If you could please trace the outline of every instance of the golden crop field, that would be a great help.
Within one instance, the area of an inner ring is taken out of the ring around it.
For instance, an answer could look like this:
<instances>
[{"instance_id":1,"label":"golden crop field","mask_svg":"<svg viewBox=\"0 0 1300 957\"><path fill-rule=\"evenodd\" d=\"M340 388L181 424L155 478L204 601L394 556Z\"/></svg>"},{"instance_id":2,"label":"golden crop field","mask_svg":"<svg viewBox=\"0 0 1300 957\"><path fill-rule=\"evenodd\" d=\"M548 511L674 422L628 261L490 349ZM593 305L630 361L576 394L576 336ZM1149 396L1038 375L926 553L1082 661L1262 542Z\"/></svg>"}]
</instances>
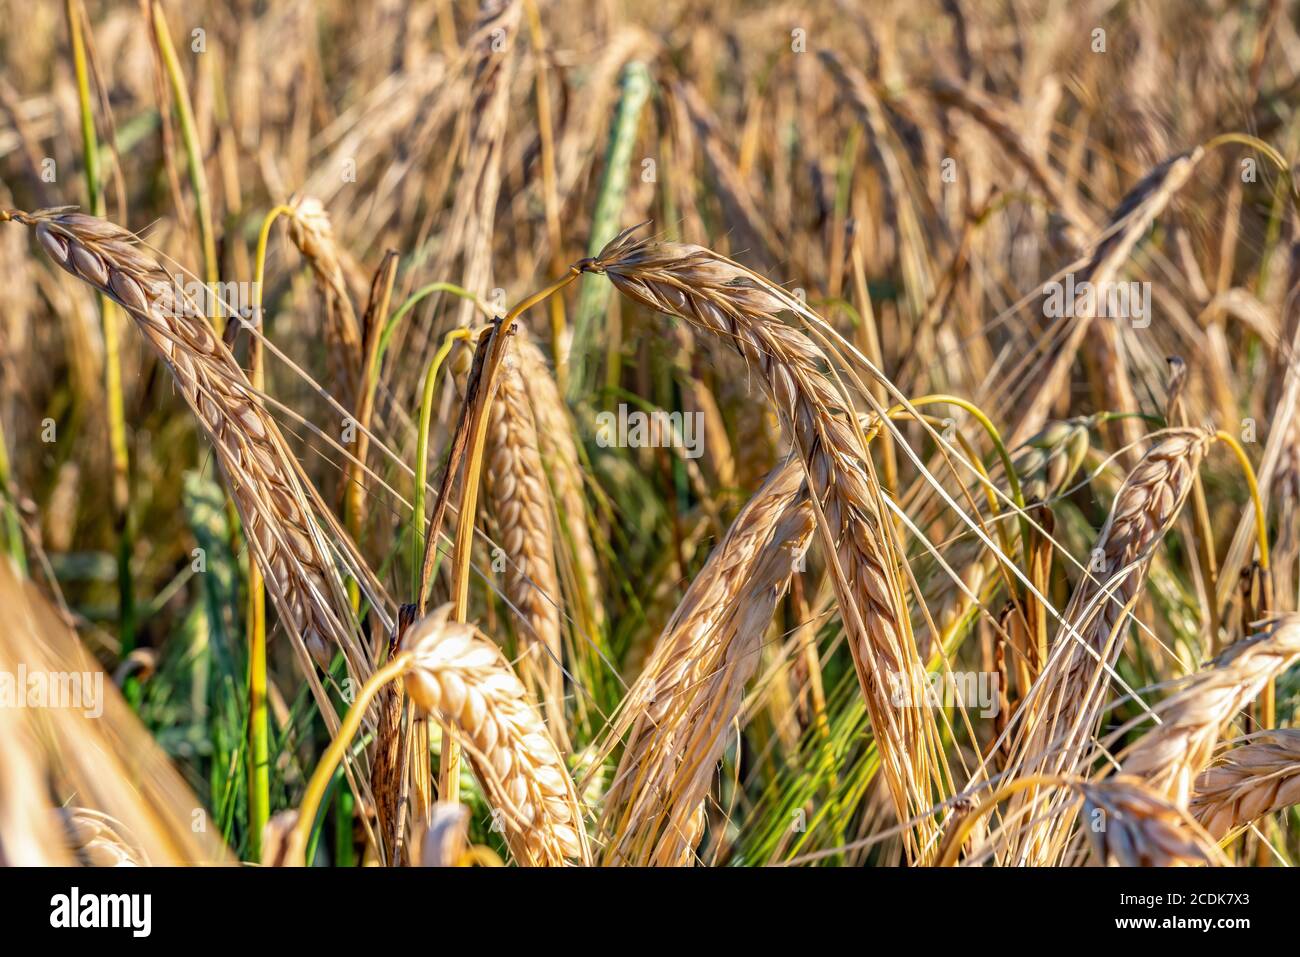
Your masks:
<instances>
[{"instance_id":1,"label":"golden crop field","mask_svg":"<svg viewBox=\"0 0 1300 957\"><path fill-rule=\"evenodd\" d=\"M0 605L0 863L12 865L525 866L1279 866L1300 859L1300 185L1300 6L1278 0L880 0L870 3L515 0L0 0Z\"/></svg>"}]
</instances>

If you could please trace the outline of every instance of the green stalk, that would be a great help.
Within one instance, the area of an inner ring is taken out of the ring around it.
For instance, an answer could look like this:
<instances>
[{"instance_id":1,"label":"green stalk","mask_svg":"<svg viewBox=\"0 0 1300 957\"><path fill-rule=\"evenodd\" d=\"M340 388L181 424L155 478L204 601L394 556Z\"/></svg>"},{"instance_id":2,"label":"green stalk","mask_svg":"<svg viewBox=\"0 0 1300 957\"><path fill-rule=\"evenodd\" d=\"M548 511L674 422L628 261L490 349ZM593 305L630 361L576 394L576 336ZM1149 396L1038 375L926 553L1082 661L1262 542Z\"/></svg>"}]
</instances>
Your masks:
<instances>
[{"instance_id":1,"label":"green stalk","mask_svg":"<svg viewBox=\"0 0 1300 957\"><path fill-rule=\"evenodd\" d=\"M175 51L160 3L155 0L152 6L152 20L159 50L169 81L186 152L188 171L196 202L206 281L213 289L219 278L210 200L203 163L203 157L186 82ZM212 317L219 332L223 330L224 320L219 306Z\"/></svg>"},{"instance_id":2,"label":"green stalk","mask_svg":"<svg viewBox=\"0 0 1300 957\"><path fill-rule=\"evenodd\" d=\"M2 419L0 419L0 495L3 499L6 545L8 552L24 576L28 571L22 535L11 483L11 473Z\"/></svg>"},{"instance_id":3,"label":"green stalk","mask_svg":"<svg viewBox=\"0 0 1300 957\"><path fill-rule=\"evenodd\" d=\"M248 769L248 819L250 856L256 861L261 855L261 838L270 814L270 766L267 664L266 604L264 583L250 546L247 570L248 597L246 635L249 651L249 746ZM266 254L271 228L278 217L293 212L289 207L281 205L273 208L265 217L259 232L254 263L255 270L252 294L252 319L260 324ZM249 381L258 393L266 388L261 343L256 335L251 335L249 345Z\"/></svg>"},{"instance_id":4,"label":"green stalk","mask_svg":"<svg viewBox=\"0 0 1300 957\"><path fill-rule=\"evenodd\" d=\"M117 563L119 602L119 639L123 658L135 649L135 603L130 561L133 548L133 525L130 514L129 458L122 384L120 348L116 310L109 299L101 294L98 299L104 345L104 372L113 480L112 497L117 538ZM105 211L86 51L82 28L82 10L80 0L66 0L65 5L78 94L88 204L93 215L103 216ZM139 702L139 685L136 677L129 677L123 689L133 706Z\"/></svg>"},{"instance_id":5,"label":"green stalk","mask_svg":"<svg viewBox=\"0 0 1300 957\"><path fill-rule=\"evenodd\" d=\"M1027 569L1031 559L1029 552L1029 523L1025 514L1026 506L1018 476L1009 453L997 428L983 411L975 404L962 398L946 394L931 394L908 400L912 408L933 404L950 404L961 408L973 417L985 430L1004 468L1010 492L1010 497L1017 510L1021 534L1022 555ZM904 407L899 405L891 409L891 415Z\"/></svg>"},{"instance_id":6,"label":"green stalk","mask_svg":"<svg viewBox=\"0 0 1300 957\"><path fill-rule=\"evenodd\" d=\"M633 60L623 69L622 92L612 125L601 184L594 213L587 254L594 257L619 231L630 174L630 166L641 114L653 88L646 64ZM583 277L568 360L569 374L569 398L575 398L586 394L591 383L588 356L596 329L609 301L610 286L594 275Z\"/></svg>"},{"instance_id":7,"label":"green stalk","mask_svg":"<svg viewBox=\"0 0 1300 957\"><path fill-rule=\"evenodd\" d=\"M491 313L476 295L460 286L447 282L436 282L427 285L414 292L386 322L381 334L371 370L372 378L376 376L391 339L401 321L415 305L428 296L437 293L449 293L473 301L488 319L492 318Z\"/></svg>"},{"instance_id":8,"label":"green stalk","mask_svg":"<svg viewBox=\"0 0 1300 957\"><path fill-rule=\"evenodd\" d=\"M425 510L428 446L435 386L439 370L455 341L470 339L470 330L462 328L448 333L439 349L429 364L424 379L418 427L412 531L413 540L412 572L414 579L413 592L419 589L420 562L425 548ZM423 596L417 596L418 602Z\"/></svg>"},{"instance_id":9,"label":"green stalk","mask_svg":"<svg viewBox=\"0 0 1300 957\"><path fill-rule=\"evenodd\" d=\"M335 848L334 865L338 867L355 867L355 860L353 842L352 823L355 800L350 790L341 787L338 792L335 805Z\"/></svg>"}]
</instances>

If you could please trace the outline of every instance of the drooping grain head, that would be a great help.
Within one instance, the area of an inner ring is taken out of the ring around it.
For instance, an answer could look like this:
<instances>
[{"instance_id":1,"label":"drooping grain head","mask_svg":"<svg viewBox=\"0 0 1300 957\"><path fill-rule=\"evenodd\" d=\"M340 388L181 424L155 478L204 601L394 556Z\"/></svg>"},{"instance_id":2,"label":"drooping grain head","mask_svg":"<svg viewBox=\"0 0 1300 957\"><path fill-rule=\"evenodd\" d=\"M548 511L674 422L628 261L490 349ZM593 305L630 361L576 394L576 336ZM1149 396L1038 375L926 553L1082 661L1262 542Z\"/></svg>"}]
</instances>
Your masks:
<instances>
[{"instance_id":1,"label":"drooping grain head","mask_svg":"<svg viewBox=\"0 0 1300 957\"><path fill-rule=\"evenodd\" d=\"M1213 765L1199 776L1190 805L1191 812L1215 840L1221 840L1231 832L1248 825L1262 817L1300 804L1300 729L1270 731L1238 740L1237 746L1228 748Z\"/></svg>"},{"instance_id":2,"label":"drooping grain head","mask_svg":"<svg viewBox=\"0 0 1300 957\"><path fill-rule=\"evenodd\" d=\"M451 605L444 605L407 630L399 649L411 654L411 665L405 676L406 691L420 712L436 716L457 731L495 812L499 812L511 851L522 865L559 866L570 860L590 862L585 830L572 779L526 691L496 647L478 634L472 625L450 621Z\"/></svg>"},{"instance_id":3,"label":"drooping grain head","mask_svg":"<svg viewBox=\"0 0 1300 957\"><path fill-rule=\"evenodd\" d=\"M1084 800L1082 825L1098 861L1105 865L1129 867L1160 867L1205 865L1214 862L1212 846L1196 831L1183 814L1156 794L1146 789L1138 779L1120 776L1098 784L1079 784Z\"/></svg>"},{"instance_id":4,"label":"drooping grain head","mask_svg":"<svg viewBox=\"0 0 1300 957\"><path fill-rule=\"evenodd\" d=\"M885 771L900 819L916 818L922 846L931 844L935 768L930 763L937 731L929 704L898 708L890 698L890 684L900 677L911 687L922 687L923 670L912 634L892 549L879 515L879 490L866 465L867 451L848 413L853 407L828 374L829 358L805 333L783 319L803 312L805 307L769 281L700 246L632 240L629 230L617 237L594 259L581 264L587 270L605 273L622 294L653 309L682 318L734 348L763 385L790 434L825 519L821 541L837 554L834 582L841 613L850 635L855 665L881 749Z\"/></svg>"},{"instance_id":5,"label":"drooping grain head","mask_svg":"<svg viewBox=\"0 0 1300 957\"><path fill-rule=\"evenodd\" d=\"M1300 657L1300 614L1278 617L1251 638L1236 643L1195 677L1187 687L1161 702L1154 710L1161 723L1146 733L1122 758L1123 771L1146 781L1147 785L1180 806L1186 808L1197 774L1210 762L1221 727L1257 697L1268 682Z\"/></svg>"},{"instance_id":6,"label":"drooping grain head","mask_svg":"<svg viewBox=\"0 0 1300 957\"><path fill-rule=\"evenodd\" d=\"M353 672L362 676L368 669L334 555L312 516L319 503L274 422L225 345L215 336L207 318L157 262L144 253L133 235L106 220L73 212L50 209L20 220L34 227L41 246L59 266L121 304L171 370L183 395L211 438L276 607L291 634L303 644L321 666L327 668L336 648L343 648ZM344 553L344 572L362 576L367 590L382 605L377 587L351 542L340 536L332 543Z\"/></svg>"},{"instance_id":7,"label":"drooping grain head","mask_svg":"<svg viewBox=\"0 0 1300 957\"><path fill-rule=\"evenodd\" d=\"M289 220L289 235L294 244L317 272L338 295L346 301L348 297L343 271L330 219L321 202L313 196L302 196L291 201L292 214Z\"/></svg>"},{"instance_id":8,"label":"drooping grain head","mask_svg":"<svg viewBox=\"0 0 1300 957\"><path fill-rule=\"evenodd\" d=\"M778 468L744 508L687 591L641 675L630 690L610 733L616 738L626 730L623 754L606 797L602 820L607 839L602 860L608 864L689 865L704 825L704 805L718 760L727 741L727 730L737 718L746 684L760 665L762 639L814 528L801 465L792 458Z\"/></svg>"}]
</instances>

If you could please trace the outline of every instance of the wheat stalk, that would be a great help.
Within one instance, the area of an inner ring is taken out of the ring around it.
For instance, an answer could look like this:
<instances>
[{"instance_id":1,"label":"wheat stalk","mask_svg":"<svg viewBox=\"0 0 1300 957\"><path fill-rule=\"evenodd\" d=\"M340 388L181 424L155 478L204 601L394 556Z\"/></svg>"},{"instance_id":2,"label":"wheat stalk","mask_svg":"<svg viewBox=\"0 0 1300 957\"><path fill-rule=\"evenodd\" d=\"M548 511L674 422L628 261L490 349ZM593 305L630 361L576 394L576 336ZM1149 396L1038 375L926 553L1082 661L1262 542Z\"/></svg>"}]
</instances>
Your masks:
<instances>
[{"instance_id":1,"label":"wheat stalk","mask_svg":"<svg viewBox=\"0 0 1300 957\"><path fill-rule=\"evenodd\" d=\"M336 648L342 648L354 675L364 676L369 670L339 573L358 575L375 602L382 605L381 591L349 540L334 527L333 544L342 549L342 569L331 555L330 544L311 516L329 517L261 401L225 345L217 339L202 312L185 296L158 262L144 253L133 234L103 219L55 208L30 215L16 211L3 216L33 227L43 249L61 267L122 305L172 372L181 391L214 446L231 494L239 509L248 538L287 631L326 669Z\"/></svg>"},{"instance_id":2,"label":"wheat stalk","mask_svg":"<svg viewBox=\"0 0 1300 957\"><path fill-rule=\"evenodd\" d=\"M1012 161L1023 169L1043 195L1069 223L1068 241L1075 247L1082 246L1081 237L1091 229L1091 221L1079 206L1075 193L1064 186L1056 173L1035 151L996 103L976 87L940 79L931 84L930 91L937 100L966 112L990 133ZM830 64L840 80L853 88L846 69L832 54L823 54L823 62Z\"/></svg>"},{"instance_id":3,"label":"wheat stalk","mask_svg":"<svg viewBox=\"0 0 1300 957\"><path fill-rule=\"evenodd\" d=\"M564 703L560 594L555 555L556 544L552 516L553 506L538 446L538 433L516 355L508 348L498 375L498 392L489 412L484 471L487 505L497 530L497 544L505 553L505 598L523 618L523 627L516 628L524 654L519 668L524 681L542 699L551 732L563 750L568 748Z\"/></svg>"},{"instance_id":4,"label":"wheat stalk","mask_svg":"<svg viewBox=\"0 0 1300 957\"><path fill-rule=\"evenodd\" d=\"M1017 716L1019 731L1006 769L1009 777L1072 772L1098 721L1110 674L1123 646L1127 619L1142 587L1154 550L1178 515L1213 434L1193 429L1169 430L1145 455L1121 486L1086 566L1087 572L1072 595L1050 657ZM1044 822L1026 830L1026 838L1038 852L1046 853L1045 835L1060 823L1050 814ZM1037 800L1032 792L1017 796L1017 802Z\"/></svg>"},{"instance_id":5,"label":"wheat stalk","mask_svg":"<svg viewBox=\"0 0 1300 957\"><path fill-rule=\"evenodd\" d=\"M1186 808L1196 775L1211 761L1220 728L1256 697L1271 680L1300 656L1300 615L1292 614L1271 621L1264 630L1230 647L1184 689L1161 702L1153 711L1160 723L1137 741L1122 758L1122 772L1144 779L1148 786Z\"/></svg>"},{"instance_id":6,"label":"wheat stalk","mask_svg":"<svg viewBox=\"0 0 1300 957\"><path fill-rule=\"evenodd\" d=\"M813 530L813 518L800 462L792 457L774 471L740 514L687 590L641 675L629 690L610 732L614 739L626 733L624 751L605 799L601 823L610 836L603 856L605 863L643 865L689 863L703 826L703 809L716 763L726 743L727 730L739 715L745 687L760 663L761 642L779 600L788 587L798 557L807 549Z\"/></svg>"},{"instance_id":7,"label":"wheat stalk","mask_svg":"<svg viewBox=\"0 0 1300 957\"><path fill-rule=\"evenodd\" d=\"M559 529L572 557L576 588L580 593L585 618L597 631L604 628L604 608L601 598L601 572L587 517L589 511L584 490L584 471L574 438L573 425L556 380L539 348L522 326L517 326L516 336L519 367L532 409L539 449L551 486L553 498L558 510Z\"/></svg>"},{"instance_id":8,"label":"wheat stalk","mask_svg":"<svg viewBox=\"0 0 1300 957\"><path fill-rule=\"evenodd\" d=\"M1221 840L1231 832L1267 815L1300 804L1300 729L1270 731L1236 739L1214 764L1198 777L1189 808L1192 814L1216 840Z\"/></svg>"},{"instance_id":9,"label":"wheat stalk","mask_svg":"<svg viewBox=\"0 0 1300 957\"><path fill-rule=\"evenodd\" d=\"M452 606L448 603L430 614L406 631L399 649L411 658L405 673L406 692L421 712L433 715L459 733L474 769L504 830L510 849L521 865L556 866L573 859L587 865L591 858L573 781L526 691L497 648L471 625L450 621Z\"/></svg>"},{"instance_id":10,"label":"wheat stalk","mask_svg":"<svg viewBox=\"0 0 1300 957\"><path fill-rule=\"evenodd\" d=\"M809 479L825 549L832 560L834 586L899 820L915 819L920 848L928 846L936 826L928 814L936 789L936 726L928 703L899 709L890 701L889 683L901 680L909 687L921 687L924 676L886 532L880 520L877 485L868 471L864 436L844 412L852 407L824 371L829 359L804 333L780 320L781 314L799 314L803 307L776 285L707 249L693 245L632 240L628 230L614 239L595 260L584 261L581 268L606 274L623 295L656 310L680 317L735 348L764 386L791 435Z\"/></svg>"},{"instance_id":11,"label":"wheat stalk","mask_svg":"<svg viewBox=\"0 0 1300 957\"><path fill-rule=\"evenodd\" d=\"M1099 783L1078 783L1077 788L1083 798L1083 826L1098 861L1104 864L1131 867L1194 866L1215 863L1218 858L1214 848L1188 819L1185 813L1145 786L1139 779L1121 776Z\"/></svg>"}]
</instances>

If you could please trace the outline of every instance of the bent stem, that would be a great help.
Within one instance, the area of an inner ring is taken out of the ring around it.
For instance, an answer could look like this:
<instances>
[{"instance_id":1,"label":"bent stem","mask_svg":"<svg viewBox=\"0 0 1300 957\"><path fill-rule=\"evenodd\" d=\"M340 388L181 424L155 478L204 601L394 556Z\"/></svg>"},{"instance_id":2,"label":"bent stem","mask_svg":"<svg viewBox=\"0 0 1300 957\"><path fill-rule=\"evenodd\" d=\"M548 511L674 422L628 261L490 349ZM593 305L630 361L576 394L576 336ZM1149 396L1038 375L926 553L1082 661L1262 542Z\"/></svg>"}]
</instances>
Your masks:
<instances>
[{"instance_id":1,"label":"bent stem","mask_svg":"<svg viewBox=\"0 0 1300 957\"><path fill-rule=\"evenodd\" d=\"M390 341L402 319L421 301L431 295L441 293L449 293L470 301L489 319L493 318L491 312L478 296L458 285L448 282L434 282L420 288L410 295L393 315L388 318L382 331L370 371L372 379L375 377L385 355Z\"/></svg>"},{"instance_id":2,"label":"bent stem","mask_svg":"<svg viewBox=\"0 0 1300 957\"><path fill-rule=\"evenodd\" d=\"M486 436L486 422L493 395L493 377L502 359L509 334L516 319L529 308L547 299L571 283L582 274L580 266L572 265L564 277L516 304L492 330L476 396L467 396L466 401L475 403L468 436L469 457L466 464L453 558L454 600L453 620L466 622L474 524ZM444 735L439 772L439 800L450 802L459 801L459 744Z\"/></svg>"},{"instance_id":3,"label":"bent stem","mask_svg":"<svg viewBox=\"0 0 1300 957\"><path fill-rule=\"evenodd\" d=\"M419 559L427 545L425 538L425 508L428 446L436 381L442 364L456 342L469 340L472 336L471 329L459 328L447 333L440 347L428 365L424 377L418 425L412 530L414 551L412 559L413 589L419 589ZM431 534L437 534L436 528Z\"/></svg>"},{"instance_id":4,"label":"bent stem","mask_svg":"<svg viewBox=\"0 0 1300 957\"><path fill-rule=\"evenodd\" d=\"M1014 780L1003 785L973 811L958 822L942 856L936 867L950 867L955 865L961 849L977 822L1004 800L1016 793L1031 787L1073 787L1072 782L1062 776L1037 774Z\"/></svg>"},{"instance_id":5,"label":"bent stem","mask_svg":"<svg viewBox=\"0 0 1300 957\"><path fill-rule=\"evenodd\" d=\"M1262 570L1268 571L1270 567L1269 547L1266 515L1255 471L1240 442L1231 434L1223 430L1216 430L1215 438L1225 443L1234 453L1243 471L1252 501L1256 528L1257 547L1259 552L1259 563Z\"/></svg>"},{"instance_id":6,"label":"bent stem","mask_svg":"<svg viewBox=\"0 0 1300 957\"><path fill-rule=\"evenodd\" d=\"M957 406L970 414L985 429L1003 466L1007 479L1012 501L1017 509L1021 535L1022 552L1027 568L1030 563L1029 526L1025 513L1026 507L1019 478L999 431L985 413L975 404L959 397L946 394L929 394L908 401L913 407L935 404L949 404ZM903 405L896 405L892 411L902 409Z\"/></svg>"},{"instance_id":7,"label":"bent stem","mask_svg":"<svg viewBox=\"0 0 1300 957\"><path fill-rule=\"evenodd\" d=\"M1292 176L1290 165L1276 148L1255 136L1239 132L1225 132L1214 137L1202 145L1202 149L1207 153L1227 144L1244 145L1261 153L1272 163L1287 182L1289 191L1294 202L1300 207L1300 190Z\"/></svg>"},{"instance_id":8,"label":"bent stem","mask_svg":"<svg viewBox=\"0 0 1300 957\"><path fill-rule=\"evenodd\" d=\"M299 866L307 866L303 856L325 793L352 739L356 735L366 711L380 690L390 681L402 676L410 666L413 659L408 651L394 656L388 663L374 672L361 688L345 716L336 735L314 770L299 808L298 817L288 843L287 860Z\"/></svg>"},{"instance_id":9,"label":"bent stem","mask_svg":"<svg viewBox=\"0 0 1300 957\"><path fill-rule=\"evenodd\" d=\"M1265 606L1272 608L1272 587L1266 513L1259 490L1256 473L1244 449L1236 437L1223 430L1216 430L1215 438L1225 443L1233 452L1242 468L1252 502L1255 522L1259 565L1264 582ZM1270 677L1261 695L1259 703L1259 717L1261 725L1266 728L1276 727L1276 692L1275 677Z\"/></svg>"}]
</instances>

